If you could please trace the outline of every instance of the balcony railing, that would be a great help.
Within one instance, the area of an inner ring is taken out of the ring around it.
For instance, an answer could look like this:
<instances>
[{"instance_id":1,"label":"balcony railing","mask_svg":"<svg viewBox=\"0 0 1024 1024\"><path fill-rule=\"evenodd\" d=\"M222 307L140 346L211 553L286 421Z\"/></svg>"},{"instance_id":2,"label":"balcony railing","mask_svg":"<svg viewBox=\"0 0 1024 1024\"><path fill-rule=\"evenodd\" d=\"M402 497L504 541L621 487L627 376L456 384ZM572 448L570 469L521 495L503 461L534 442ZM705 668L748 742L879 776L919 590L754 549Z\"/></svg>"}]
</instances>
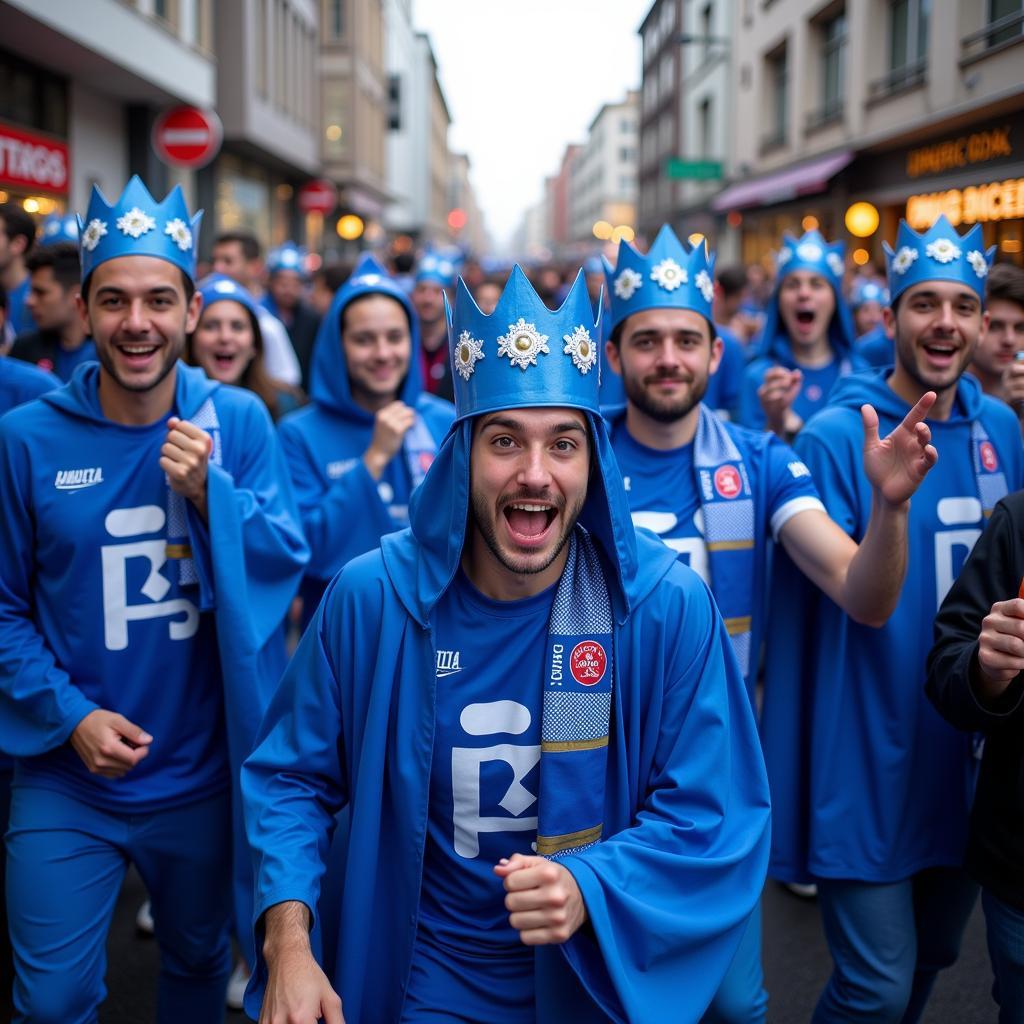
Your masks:
<instances>
[{"instance_id":1,"label":"balcony railing","mask_svg":"<svg viewBox=\"0 0 1024 1024\"><path fill-rule=\"evenodd\" d=\"M831 124L841 122L844 116L845 102L842 97L826 104L818 110L810 112L807 116L805 131L810 133Z\"/></svg>"},{"instance_id":2,"label":"balcony railing","mask_svg":"<svg viewBox=\"0 0 1024 1024\"><path fill-rule=\"evenodd\" d=\"M917 87L925 82L927 70L927 59L921 59L895 68L882 78L876 80L869 85L869 100L879 100L898 93Z\"/></svg>"},{"instance_id":3,"label":"balcony railing","mask_svg":"<svg viewBox=\"0 0 1024 1024\"><path fill-rule=\"evenodd\" d=\"M994 50L999 50L1021 40L1024 35L1024 10L1004 16L989 23L984 28L961 39L961 64L970 63L987 55Z\"/></svg>"}]
</instances>

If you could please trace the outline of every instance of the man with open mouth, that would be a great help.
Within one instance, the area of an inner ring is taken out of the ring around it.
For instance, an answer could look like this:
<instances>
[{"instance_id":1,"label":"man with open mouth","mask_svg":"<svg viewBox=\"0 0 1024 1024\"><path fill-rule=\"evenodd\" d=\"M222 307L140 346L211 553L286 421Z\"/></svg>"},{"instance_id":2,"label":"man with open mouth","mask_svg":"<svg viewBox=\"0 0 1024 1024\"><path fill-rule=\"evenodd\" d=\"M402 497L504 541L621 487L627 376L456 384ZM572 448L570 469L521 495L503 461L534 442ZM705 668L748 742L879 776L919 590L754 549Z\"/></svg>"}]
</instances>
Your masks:
<instances>
[{"instance_id":1,"label":"man with open mouth","mask_svg":"<svg viewBox=\"0 0 1024 1024\"><path fill-rule=\"evenodd\" d=\"M910 503L907 531L910 570L894 612L880 629L857 623L834 603L802 587L795 573L772 593L762 732L775 809L771 874L785 881L815 880L834 971L818 1002L813 1021L913 1022L919 1020L939 970L953 963L978 890L962 867L980 752L970 737L946 723L924 697L925 669L934 616L999 499L1024 483L1019 422L1007 405L985 394L966 370L986 322L985 289L995 250L986 249L980 224L961 236L943 216L921 235L902 222L894 248L886 247L890 304L883 314L894 339L895 367L848 377L838 384L826 408L804 427L793 446L811 471L829 515L860 542L876 501L861 464L864 439L859 409L867 402L876 408L883 431L898 423L927 390L938 395L927 419L939 466L927 475Z\"/></svg>"},{"instance_id":2,"label":"man with open mouth","mask_svg":"<svg viewBox=\"0 0 1024 1024\"><path fill-rule=\"evenodd\" d=\"M809 230L799 240L785 232L777 258L777 280L768 306L761 338L754 345L752 362L748 365L740 399L739 421L749 427L768 429L784 439L791 439L811 415L823 408L837 380L867 365L855 350L856 332L851 314L842 292L845 247L842 242L828 243L817 230Z\"/></svg>"},{"instance_id":3,"label":"man with open mouth","mask_svg":"<svg viewBox=\"0 0 1024 1024\"><path fill-rule=\"evenodd\" d=\"M582 273L558 311L549 310L517 266L491 316L482 314L461 281L449 330L457 418L412 502L410 526L345 567L330 586L286 674L242 775L257 872L257 939L262 952L246 1008L264 1024L301 1020L380 1022L699 1021L733 956L763 884L769 821L767 789L750 702L723 623L705 584L653 536L635 533L599 404L597 328ZM340 807L348 807L350 827L334 860L326 863L330 828ZM319 965L314 954L321 929L333 928L337 955ZM320 895L324 871L343 874L339 907Z\"/></svg>"}]
</instances>

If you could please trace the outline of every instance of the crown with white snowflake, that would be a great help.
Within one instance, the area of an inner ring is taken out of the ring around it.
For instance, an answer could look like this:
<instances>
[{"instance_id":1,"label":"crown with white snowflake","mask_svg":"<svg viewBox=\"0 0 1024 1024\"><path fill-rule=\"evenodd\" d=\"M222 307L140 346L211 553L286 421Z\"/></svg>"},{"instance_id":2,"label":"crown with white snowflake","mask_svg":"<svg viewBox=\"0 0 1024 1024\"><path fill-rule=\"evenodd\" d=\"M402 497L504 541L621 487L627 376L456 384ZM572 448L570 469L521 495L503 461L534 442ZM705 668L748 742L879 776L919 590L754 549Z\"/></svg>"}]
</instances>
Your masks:
<instances>
[{"instance_id":1,"label":"crown with white snowflake","mask_svg":"<svg viewBox=\"0 0 1024 1024\"><path fill-rule=\"evenodd\" d=\"M40 246L46 246L61 243L78 243L78 219L73 215L65 215L57 213L52 213L44 219L37 241Z\"/></svg>"},{"instance_id":2,"label":"crown with white snowflake","mask_svg":"<svg viewBox=\"0 0 1024 1024\"><path fill-rule=\"evenodd\" d=\"M943 213L922 235L915 232L904 220L900 220L895 249L883 242L887 261L889 289L892 301L911 286L927 281L938 280L962 283L976 293L984 305L988 272L994 260L996 246L985 249L981 224L976 224L961 237Z\"/></svg>"},{"instance_id":3,"label":"crown with white snowflake","mask_svg":"<svg viewBox=\"0 0 1024 1024\"><path fill-rule=\"evenodd\" d=\"M845 258L846 246L841 240L829 244L817 230L809 230L799 239L787 232L783 233L782 245L776 257L777 283L781 283L783 276L798 270L811 272L824 277L839 294L845 270Z\"/></svg>"},{"instance_id":4,"label":"crown with white snowflake","mask_svg":"<svg viewBox=\"0 0 1024 1024\"><path fill-rule=\"evenodd\" d=\"M266 264L268 273L272 274L281 271L294 271L300 274L304 274L306 251L291 241L287 241L281 245L271 250L268 254Z\"/></svg>"},{"instance_id":5,"label":"crown with white snowflake","mask_svg":"<svg viewBox=\"0 0 1024 1024\"><path fill-rule=\"evenodd\" d=\"M615 268L605 260L605 273L611 304L611 328L617 326L631 314L653 308L672 308L693 310L712 322L712 305L714 294L714 254L703 241L691 249L683 244L667 224L660 229L647 254L643 255L629 242L621 240Z\"/></svg>"},{"instance_id":6,"label":"crown with white snowflake","mask_svg":"<svg viewBox=\"0 0 1024 1024\"><path fill-rule=\"evenodd\" d=\"M180 186L175 186L162 202L157 202L137 175L133 175L119 198L111 205L98 187L94 186L85 218L78 216L79 238L83 282L102 263L118 257L143 255L162 259L177 266L194 282L199 228L203 211L191 218Z\"/></svg>"},{"instance_id":7,"label":"crown with white snowflake","mask_svg":"<svg viewBox=\"0 0 1024 1024\"><path fill-rule=\"evenodd\" d=\"M538 295L519 265L514 267L497 306L489 316L481 312L461 277L457 283L454 310L446 301L457 420L510 407L567 406L598 413L600 321L596 321L582 270L559 309L552 312Z\"/></svg>"}]
</instances>

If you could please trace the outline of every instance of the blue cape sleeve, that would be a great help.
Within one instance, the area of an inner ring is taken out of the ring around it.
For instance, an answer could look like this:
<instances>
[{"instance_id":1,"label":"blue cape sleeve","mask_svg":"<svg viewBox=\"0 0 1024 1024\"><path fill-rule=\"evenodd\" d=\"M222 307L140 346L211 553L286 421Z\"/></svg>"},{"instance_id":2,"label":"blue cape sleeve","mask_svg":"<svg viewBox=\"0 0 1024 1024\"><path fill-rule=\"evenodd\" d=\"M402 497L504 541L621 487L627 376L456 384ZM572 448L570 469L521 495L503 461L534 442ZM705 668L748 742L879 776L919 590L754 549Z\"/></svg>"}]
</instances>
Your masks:
<instances>
[{"instance_id":1,"label":"blue cape sleeve","mask_svg":"<svg viewBox=\"0 0 1024 1024\"><path fill-rule=\"evenodd\" d=\"M689 586L684 606L658 610L658 615L678 613L677 626L664 632L675 637L675 649L668 652L669 666L660 712L647 788L633 825L581 853L559 860L577 880L586 905L589 923L560 949L585 987L613 1020L635 1022L701 1019L733 957L745 925L760 896L768 860L770 815L767 780L747 691L724 626L706 587ZM639 662L646 658L639 627L630 656Z\"/></svg>"},{"instance_id":2,"label":"blue cape sleeve","mask_svg":"<svg viewBox=\"0 0 1024 1024\"><path fill-rule=\"evenodd\" d=\"M28 757L40 755L65 743L82 718L98 708L75 686L66 671L59 666L34 621L32 592L34 539L29 462L25 444L8 418L0 434L0 643L0 750L15 756Z\"/></svg>"},{"instance_id":3,"label":"blue cape sleeve","mask_svg":"<svg viewBox=\"0 0 1024 1024\"><path fill-rule=\"evenodd\" d=\"M311 551L307 574L321 580L329 580L352 558L378 546L382 535L398 529L377 491L377 484L359 457L354 457L352 466L336 480L326 482L315 464L313 455L296 424L290 421L282 424L279 432L301 517L302 527Z\"/></svg>"}]
</instances>

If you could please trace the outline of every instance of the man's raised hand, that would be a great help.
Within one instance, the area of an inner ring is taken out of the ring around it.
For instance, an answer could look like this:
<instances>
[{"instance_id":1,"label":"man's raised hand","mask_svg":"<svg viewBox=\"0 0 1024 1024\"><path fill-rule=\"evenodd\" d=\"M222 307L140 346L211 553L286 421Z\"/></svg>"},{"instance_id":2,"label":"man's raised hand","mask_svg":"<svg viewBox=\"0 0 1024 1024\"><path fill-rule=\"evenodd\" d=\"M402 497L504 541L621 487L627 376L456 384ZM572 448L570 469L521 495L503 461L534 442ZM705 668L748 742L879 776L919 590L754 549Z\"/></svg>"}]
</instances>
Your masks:
<instances>
[{"instance_id":1,"label":"man's raised hand","mask_svg":"<svg viewBox=\"0 0 1024 1024\"><path fill-rule=\"evenodd\" d=\"M505 905L510 914L510 923L520 934L521 941L526 945L560 944L569 940L587 919L585 904L577 884L571 873L562 865L544 858L516 853L509 859L500 861L493 871L502 878L506 892Z\"/></svg>"},{"instance_id":2,"label":"man's raised hand","mask_svg":"<svg viewBox=\"0 0 1024 1024\"><path fill-rule=\"evenodd\" d=\"M863 462L866 475L874 490L890 505L898 506L908 501L938 459L938 454L931 442L931 430L924 421L936 400L936 393L929 391L924 394L896 428L885 439L880 439L878 430L879 422L877 412L870 404L860 407L865 435L863 454Z\"/></svg>"},{"instance_id":3,"label":"man's raised hand","mask_svg":"<svg viewBox=\"0 0 1024 1024\"><path fill-rule=\"evenodd\" d=\"M416 411L398 399L384 406L376 413L373 433L370 444L363 456L364 463L371 476L375 479L379 479L387 465L400 449L406 435L415 422Z\"/></svg>"},{"instance_id":4,"label":"man's raised hand","mask_svg":"<svg viewBox=\"0 0 1024 1024\"><path fill-rule=\"evenodd\" d=\"M192 502L205 520L207 514L207 484L208 464L213 445L210 435L190 422L172 416L168 421L168 435L161 449L160 466L166 474L171 488Z\"/></svg>"}]
</instances>

